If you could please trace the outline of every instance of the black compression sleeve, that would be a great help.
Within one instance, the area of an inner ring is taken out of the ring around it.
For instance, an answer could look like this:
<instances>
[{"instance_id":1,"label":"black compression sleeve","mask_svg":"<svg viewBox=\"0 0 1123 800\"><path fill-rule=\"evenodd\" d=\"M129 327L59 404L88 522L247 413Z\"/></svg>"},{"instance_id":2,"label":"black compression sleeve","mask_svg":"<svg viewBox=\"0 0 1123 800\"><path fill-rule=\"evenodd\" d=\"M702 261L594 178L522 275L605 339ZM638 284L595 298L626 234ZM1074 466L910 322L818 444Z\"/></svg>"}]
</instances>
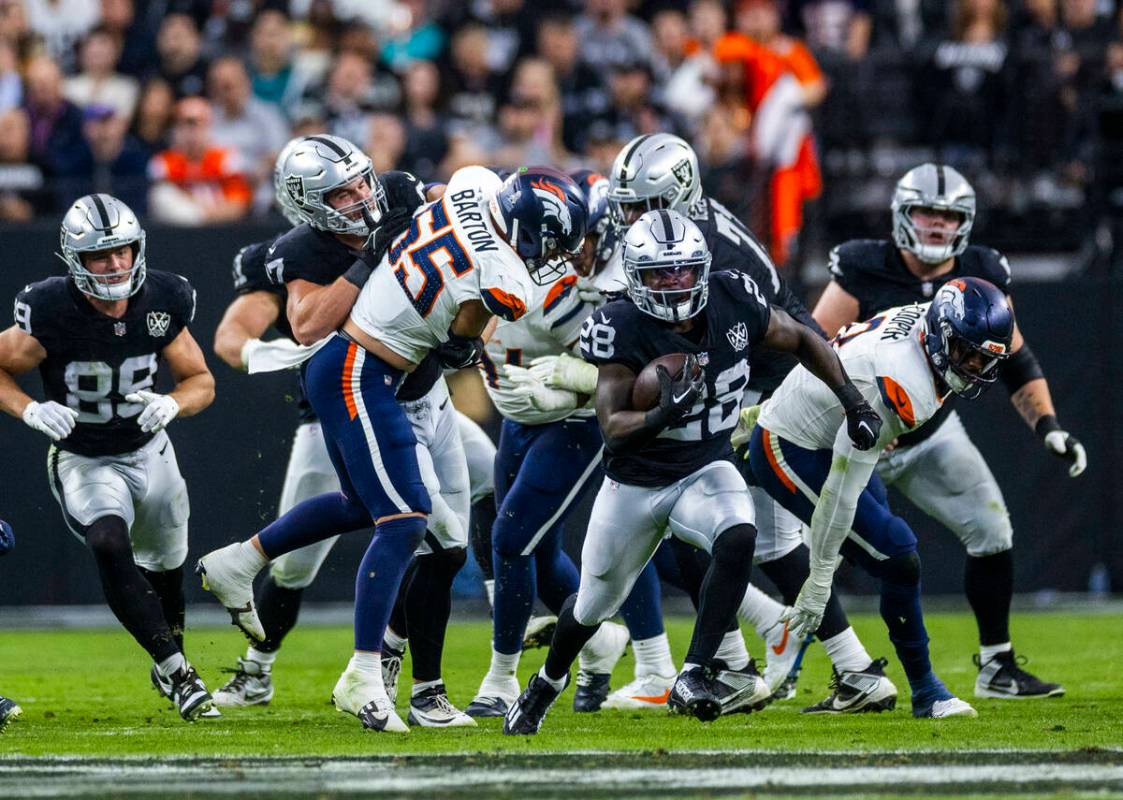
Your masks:
<instances>
[{"instance_id":1,"label":"black compression sleeve","mask_svg":"<svg viewBox=\"0 0 1123 800\"><path fill-rule=\"evenodd\" d=\"M1010 394L1015 393L1030 381L1044 377L1043 372L1034 354L1027 344L1023 343L1022 347L1014 353L1000 365L1000 377Z\"/></svg>"}]
</instances>

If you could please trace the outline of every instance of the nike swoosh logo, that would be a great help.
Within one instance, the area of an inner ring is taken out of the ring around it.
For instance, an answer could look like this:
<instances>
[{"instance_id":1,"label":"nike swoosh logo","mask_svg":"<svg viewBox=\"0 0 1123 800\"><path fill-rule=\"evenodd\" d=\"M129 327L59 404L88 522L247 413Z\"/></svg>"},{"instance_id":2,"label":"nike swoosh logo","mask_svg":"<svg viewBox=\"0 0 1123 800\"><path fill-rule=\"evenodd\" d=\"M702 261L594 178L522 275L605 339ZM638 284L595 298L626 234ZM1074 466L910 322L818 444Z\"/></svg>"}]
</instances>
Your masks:
<instances>
[{"instance_id":1,"label":"nike swoosh logo","mask_svg":"<svg viewBox=\"0 0 1123 800\"><path fill-rule=\"evenodd\" d=\"M159 452L159 455L163 455L167 449L168 445L167 442Z\"/></svg>"},{"instance_id":2,"label":"nike swoosh logo","mask_svg":"<svg viewBox=\"0 0 1123 800\"><path fill-rule=\"evenodd\" d=\"M669 698L671 692L669 688L660 695L652 696L633 696L633 700L654 704L665 704Z\"/></svg>"},{"instance_id":3,"label":"nike swoosh logo","mask_svg":"<svg viewBox=\"0 0 1123 800\"><path fill-rule=\"evenodd\" d=\"M789 638L789 630L788 623L785 622L781 642L777 645L772 645L771 648L774 654L778 656L783 654L786 648Z\"/></svg>"},{"instance_id":4,"label":"nike swoosh logo","mask_svg":"<svg viewBox=\"0 0 1123 800\"><path fill-rule=\"evenodd\" d=\"M680 402L689 396L693 391L693 389L687 389L682 395L678 396L672 395L672 401L676 404Z\"/></svg>"}]
</instances>

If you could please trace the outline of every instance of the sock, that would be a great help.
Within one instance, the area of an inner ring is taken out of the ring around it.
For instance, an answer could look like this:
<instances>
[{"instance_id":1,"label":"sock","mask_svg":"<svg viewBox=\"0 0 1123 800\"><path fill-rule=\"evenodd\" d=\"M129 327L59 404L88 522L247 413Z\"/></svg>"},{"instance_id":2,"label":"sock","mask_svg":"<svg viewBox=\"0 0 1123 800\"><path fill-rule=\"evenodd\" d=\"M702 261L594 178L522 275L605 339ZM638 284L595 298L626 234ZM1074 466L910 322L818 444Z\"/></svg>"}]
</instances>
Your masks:
<instances>
[{"instance_id":1,"label":"sock","mask_svg":"<svg viewBox=\"0 0 1123 800\"><path fill-rule=\"evenodd\" d=\"M168 678L182 669L186 669L189 665L184 655L180 652L177 652L160 661L156 662L157 670L162 677Z\"/></svg>"},{"instance_id":2,"label":"sock","mask_svg":"<svg viewBox=\"0 0 1123 800\"><path fill-rule=\"evenodd\" d=\"M373 521L360 501L349 499L339 491L313 497L299 503L257 534L263 551L270 559L339 534L370 527Z\"/></svg>"},{"instance_id":3,"label":"sock","mask_svg":"<svg viewBox=\"0 0 1123 800\"><path fill-rule=\"evenodd\" d=\"M485 683L490 677L498 680L507 679L516 675L521 653L507 654L501 653L493 648L492 653L491 661L488 672L485 678Z\"/></svg>"},{"instance_id":4,"label":"sock","mask_svg":"<svg viewBox=\"0 0 1123 800\"><path fill-rule=\"evenodd\" d=\"M759 637L763 639L769 630L779 623L780 617L783 612L784 606L774 600L754 585L750 583L741 602L737 612L740 619L751 624Z\"/></svg>"},{"instance_id":5,"label":"sock","mask_svg":"<svg viewBox=\"0 0 1123 800\"><path fill-rule=\"evenodd\" d=\"M486 579L483 581L488 603L490 608L494 610L494 593L495 579Z\"/></svg>"},{"instance_id":6,"label":"sock","mask_svg":"<svg viewBox=\"0 0 1123 800\"><path fill-rule=\"evenodd\" d=\"M1009 641L1004 643L992 645L984 645L980 646L980 663L985 664L999 654L1011 651L1013 646Z\"/></svg>"},{"instance_id":7,"label":"sock","mask_svg":"<svg viewBox=\"0 0 1123 800\"><path fill-rule=\"evenodd\" d=\"M165 620L179 649L183 650L183 640L185 624L185 597L183 587L183 565L171 570L153 572L138 567L159 598Z\"/></svg>"},{"instance_id":8,"label":"sock","mask_svg":"<svg viewBox=\"0 0 1123 800\"><path fill-rule=\"evenodd\" d=\"M434 680L414 683L411 689L411 698L415 698L427 690L436 687L443 687L443 681L439 678Z\"/></svg>"},{"instance_id":9,"label":"sock","mask_svg":"<svg viewBox=\"0 0 1123 800\"><path fill-rule=\"evenodd\" d=\"M631 592L622 605L619 613L628 629L633 641L651 640L662 636L666 641L661 602L661 588L657 567L652 559L644 568L638 576Z\"/></svg>"},{"instance_id":10,"label":"sock","mask_svg":"<svg viewBox=\"0 0 1123 800\"><path fill-rule=\"evenodd\" d=\"M426 530L425 517L408 516L393 519L378 525L357 572L355 594L355 650L379 653L382 649L383 637L403 575Z\"/></svg>"},{"instance_id":11,"label":"sock","mask_svg":"<svg viewBox=\"0 0 1123 800\"><path fill-rule=\"evenodd\" d=\"M550 677L547 671L547 668L544 664L538 673L539 677L560 693L565 688L566 682L566 676L556 679Z\"/></svg>"},{"instance_id":12,"label":"sock","mask_svg":"<svg viewBox=\"0 0 1123 800\"><path fill-rule=\"evenodd\" d=\"M489 494L474 504L471 510L470 533L470 544L473 555L484 578L485 587L490 580L493 584L494 578L492 555L492 529L497 515L494 494ZM489 589L489 604L491 596Z\"/></svg>"},{"instance_id":13,"label":"sock","mask_svg":"<svg viewBox=\"0 0 1123 800\"><path fill-rule=\"evenodd\" d=\"M292 589L279 586L272 575L268 575L261 585L257 600L258 614L266 634L266 639L256 645L258 650L264 652L275 652L280 648L284 637L296 626L304 589Z\"/></svg>"},{"instance_id":14,"label":"sock","mask_svg":"<svg viewBox=\"0 0 1123 800\"><path fill-rule=\"evenodd\" d=\"M635 661L635 677L640 677L653 674L667 677L676 673L669 645L668 635L664 632L657 636L642 640L633 640L632 644Z\"/></svg>"},{"instance_id":15,"label":"sock","mask_svg":"<svg viewBox=\"0 0 1123 800\"><path fill-rule=\"evenodd\" d=\"M743 636L739 630L727 632L723 638L715 654L715 658L724 661L731 670L742 670L749 664L749 657Z\"/></svg>"},{"instance_id":16,"label":"sock","mask_svg":"<svg viewBox=\"0 0 1123 800\"><path fill-rule=\"evenodd\" d=\"M384 649L399 652L404 651L408 643L408 639L402 637L397 634L392 627L387 627L384 636Z\"/></svg>"},{"instance_id":17,"label":"sock","mask_svg":"<svg viewBox=\"0 0 1123 800\"><path fill-rule=\"evenodd\" d=\"M793 605L809 573L809 552L806 546L801 544L794 550L779 559L761 564L760 569L778 588L785 604ZM849 628L850 624L838 598L838 592L832 592L827 604L821 625L815 634L821 641L833 637Z\"/></svg>"},{"instance_id":18,"label":"sock","mask_svg":"<svg viewBox=\"0 0 1123 800\"><path fill-rule=\"evenodd\" d=\"M723 639L735 622L737 609L746 592L751 572L756 531L752 525L741 523L733 526L718 534L713 544L710 562L699 595L700 603L687 658L692 663L707 664L713 659Z\"/></svg>"},{"instance_id":19,"label":"sock","mask_svg":"<svg viewBox=\"0 0 1123 800\"><path fill-rule=\"evenodd\" d=\"M231 551L231 556L238 560L238 566L240 570L255 575L263 569L272 558L265 555L249 540L236 543L236 547Z\"/></svg>"},{"instance_id":20,"label":"sock","mask_svg":"<svg viewBox=\"0 0 1123 800\"><path fill-rule=\"evenodd\" d=\"M355 651L348 664L347 670L361 675L366 683L375 685L384 691L382 676L380 652L372 652Z\"/></svg>"},{"instance_id":21,"label":"sock","mask_svg":"<svg viewBox=\"0 0 1123 800\"><path fill-rule=\"evenodd\" d=\"M466 548L449 548L417 556L414 560L414 572L405 594L404 603L408 637L411 643L412 675L415 681L424 682L439 681L447 627L451 612L452 583L457 573L467 560Z\"/></svg>"},{"instance_id":22,"label":"sock","mask_svg":"<svg viewBox=\"0 0 1123 800\"><path fill-rule=\"evenodd\" d=\"M976 618L981 646L999 645L1010 641L1009 620L1010 608L1013 591L1013 562L1012 549L986 556L967 556L965 566L965 593Z\"/></svg>"},{"instance_id":23,"label":"sock","mask_svg":"<svg viewBox=\"0 0 1123 800\"><path fill-rule=\"evenodd\" d=\"M600 627L600 623L590 626L579 623L572 612L576 601L576 593L565 601L558 616L557 627L541 673L558 689L559 681L563 683L573 662L577 657L579 652Z\"/></svg>"},{"instance_id":24,"label":"sock","mask_svg":"<svg viewBox=\"0 0 1123 800\"><path fill-rule=\"evenodd\" d=\"M823 646L833 666L840 673L862 671L871 664L872 660L851 626L842 632L822 641Z\"/></svg>"},{"instance_id":25,"label":"sock","mask_svg":"<svg viewBox=\"0 0 1123 800\"><path fill-rule=\"evenodd\" d=\"M246 660L254 661L264 666L272 666L276 657L276 651L263 651L251 645L246 652Z\"/></svg>"},{"instance_id":26,"label":"sock","mask_svg":"<svg viewBox=\"0 0 1123 800\"><path fill-rule=\"evenodd\" d=\"M135 563L127 526L122 517L108 516L96 520L86 531L85 540L94 557L107 603L117 619L157 664L182 651L165 617L164 610L154 588Z\"/></svg>"}]
</instances>

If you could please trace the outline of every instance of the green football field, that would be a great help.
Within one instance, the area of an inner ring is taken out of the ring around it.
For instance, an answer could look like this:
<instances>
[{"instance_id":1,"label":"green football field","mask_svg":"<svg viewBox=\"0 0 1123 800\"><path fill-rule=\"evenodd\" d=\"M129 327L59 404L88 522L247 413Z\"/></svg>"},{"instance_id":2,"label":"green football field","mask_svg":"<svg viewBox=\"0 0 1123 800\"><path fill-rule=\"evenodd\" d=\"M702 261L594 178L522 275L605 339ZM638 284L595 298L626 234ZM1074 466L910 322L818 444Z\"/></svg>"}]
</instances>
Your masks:
<instances>
[{"instance_id":1,"label":"green football field","mask_svg":"<svg viewBox=\"0 0 1123 800\"><path fill-rule=\"evenodd\" d=\"M1030 613L1015 618L1015 640L1038 675L1066 683L1067 697L1040 701L976 700L973 696L975 631L968 614L933 614L928 618L936 669L952 691L976 704L978 719L914 720L908 712L907 686L878 617L858 614L854 624L872 655L890 656L889 674L900 689L902 702L894 713L840 717L806 717L798 709L825 696L830 667L820 647L809 650L796 699L771 705L765 712L723 718L710 724L654 712L572 713L572 689L563 694L537 737L502 737L500 720L484 720L474 729L415 730L409 735L365 733L355 719L336 712L329 703L332 686L349 657L350 628L299 626L287 640L274 669L276 697L268 707L226 710L222 719L187 724L149 687L147 658L122 630L0 632L0 692L19 701L25 714L0 736L0 795L7 773L24 775L44 757L130 758L127 764L246 760L240 775L261 757L301 757L275 763L291 766L305 759L335 758L345 771L350 757L417 756L378 762L386 766L444 764L437 772L491 765L486 769L511 769L515 782L550 765L571 768L583 780L606 766L647 774L652 763L689 771L723 765L727 778L739 769L779 768L793 758L803 767L820 762L831 769L870 765L925 766L939 780L970 766L1026 764L993 786L1030 788L1123 790L1123 619L1123 615ZM487 667L490 626L485 622L453 622L445 651L445 677L454 703L466 706ZM221 684L245 644L233 627L188 629L187 653L212 689ZM689 619L669 622L669 633L679 661L689 638ZM520 674L522 682L545 658L542 650L525 653ZM618 665L613 684L620 685L632 677L631 652ZM1074 761L1077 770L1056 784L1057 768ZM1062 782L1080 774L1103 779L1088 785ZM703 782L686 784L723 794L723 787ZM749 636L749 647L759 658L763 644ZM290 788L309 776L297 767ZM454 753L438 763L423 757ZM569 779L560 775L554 785L564 787ZM561 759L546 754L575 753Z\"/></svg>"}]
</instances>

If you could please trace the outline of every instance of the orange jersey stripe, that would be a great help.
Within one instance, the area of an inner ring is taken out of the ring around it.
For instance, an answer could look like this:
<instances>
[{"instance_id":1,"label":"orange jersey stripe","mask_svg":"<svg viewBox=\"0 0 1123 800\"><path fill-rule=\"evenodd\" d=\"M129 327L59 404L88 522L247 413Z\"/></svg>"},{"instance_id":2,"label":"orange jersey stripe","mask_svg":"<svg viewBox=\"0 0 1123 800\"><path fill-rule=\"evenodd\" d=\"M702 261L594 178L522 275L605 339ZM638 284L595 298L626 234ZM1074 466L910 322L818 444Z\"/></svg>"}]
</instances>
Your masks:
<instances>
[{"instance_id":1,"label":"orange jersey stripe","mask_svg":"<svg viewBox=\"0 0 1123 800\"><path fill-rule=\"evenodd\" d=\"M911 400L904 388L887 376L879 376L877 380L881 396L886 405L890 406L907 426L911 428L916 426L916 418Z\"/></svg>"},{"instance_id":2,"label":"orange jersey stripe","mask_svg":"<svg viewBox=\"0 0 1123 800\"><path fill-rule=\"evenodd\" d=\"M349 415L349 419L353 421L357 416L357 408L354 397L352 383L352 373L357 352L357 346L354 342L348 344L348 349L344 363L341 377L343 398Z\"/></svg>"},{"instance_id":3,"label":"orange jersey stripe","mask_svg":"<svg viewBox=\"0 0 1123 800\"><path fill-rule=\"evenodd\" d=\"M488 288L483 291L493 303L484 302L491 311L509 321L515 321L522 317L527 311L525 303L519 298L498 288Z\"/></svg>"},{"instance_id":4,"label":"orange jersey stripe","mask_svg":"<svg viewBox=\"0 0 1123 800\"><path fill-rule=\"evenodd\" d=\"M772 437L770 432L766 429L762 428L762 432L763 444L768 462L770 466L783 485L793 494L797 491L795 484L785 473L780 466L772 449Z\"/></svg>"}]
</instances>

